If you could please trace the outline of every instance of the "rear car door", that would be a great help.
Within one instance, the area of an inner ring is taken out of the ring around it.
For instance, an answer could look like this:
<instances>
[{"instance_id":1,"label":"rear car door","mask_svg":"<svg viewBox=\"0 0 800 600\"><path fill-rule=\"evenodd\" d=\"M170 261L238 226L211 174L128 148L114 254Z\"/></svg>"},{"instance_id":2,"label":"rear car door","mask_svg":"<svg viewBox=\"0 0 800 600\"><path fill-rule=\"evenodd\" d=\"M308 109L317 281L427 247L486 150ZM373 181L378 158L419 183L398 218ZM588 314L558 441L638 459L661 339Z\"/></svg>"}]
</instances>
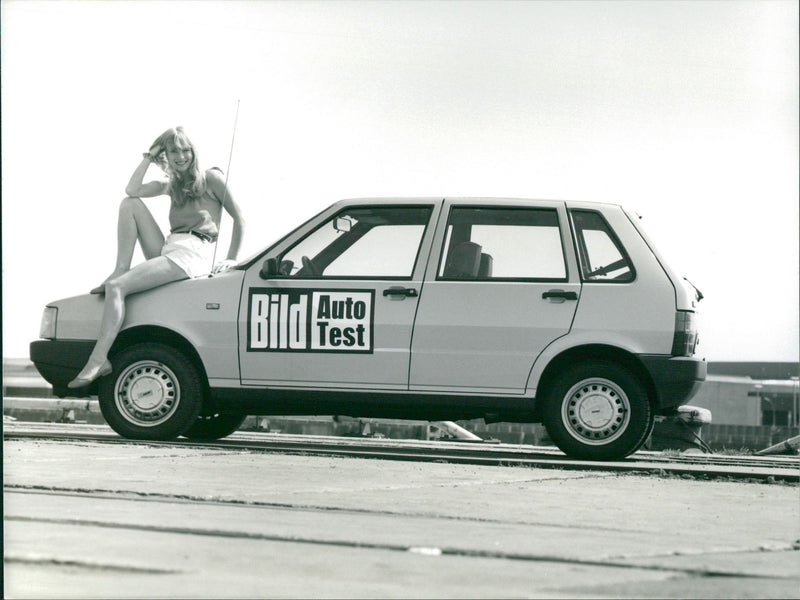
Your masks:
<instances>
[{"instance_id":1,"label":"rear car door","mask_svg":"<svg viewBox=\"0 0 800 600\"><path fill-rule=\"evenodd\" d=\"M581 288L564 202L474 201L446 201L433 244L432 258L428 266L424 294L420 301L413 337L410 382L410 389L414 390L524 394L529 373L536 358L546 346L569 331L579 299Z\"/></svg>"},{"instance_id":2,"label":"rear car door","mask_svg":"<svg viewBox=\"0 0 800 600\"><path fill-rule=\"evenodd\" d=\"M245 275L239 323L241 384L245 386L330 387L385 389L407 389L412 329L433 231L430 223L437 216L440 203L418 201L399 204L352 205L339 210L311 231L295 240L275 258L279 273L264 278L260 264L252 265Z\"/></svg>"}]
</instances>

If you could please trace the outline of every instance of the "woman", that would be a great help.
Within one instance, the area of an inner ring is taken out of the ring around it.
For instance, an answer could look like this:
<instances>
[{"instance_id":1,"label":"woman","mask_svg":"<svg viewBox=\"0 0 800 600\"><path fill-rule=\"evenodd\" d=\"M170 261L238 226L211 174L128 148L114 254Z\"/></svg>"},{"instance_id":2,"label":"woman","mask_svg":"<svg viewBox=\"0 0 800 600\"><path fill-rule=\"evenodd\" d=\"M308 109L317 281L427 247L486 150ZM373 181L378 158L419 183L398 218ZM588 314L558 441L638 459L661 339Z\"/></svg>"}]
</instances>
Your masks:
<instances>
[{"instance_id":1,"label":"woman","mask_svg":"<svg viewBox=\"0 0 800 600\"><path fill-rule=\"evenodd\" d=\"M178 280L206 275L228 269L234 264L242 242L244 223L239 207L228 191L221 171L215 167L204 172L199 168L195 149L181 126L167 131L156 139L134 172L126 188L127 197L121 201L118 224L118 242L116 266L111 275L91 293L105 294L105 304L98 340L85 366L75 379L67 385L71 388L85 387L99 377L109 374L112 368L107 356L124 320L125 299L128 295ZM233 231L227 258L212 269L213 254L223 207L233 219ZM171 199L169 217L171 232L166 240L152 215L141 199L168 194ZM168 179L143 183L143 179L151 163L156 163L166 172ZM147 260L131 268L133 252L137 239Z\"/></svg>"}]
</instances>

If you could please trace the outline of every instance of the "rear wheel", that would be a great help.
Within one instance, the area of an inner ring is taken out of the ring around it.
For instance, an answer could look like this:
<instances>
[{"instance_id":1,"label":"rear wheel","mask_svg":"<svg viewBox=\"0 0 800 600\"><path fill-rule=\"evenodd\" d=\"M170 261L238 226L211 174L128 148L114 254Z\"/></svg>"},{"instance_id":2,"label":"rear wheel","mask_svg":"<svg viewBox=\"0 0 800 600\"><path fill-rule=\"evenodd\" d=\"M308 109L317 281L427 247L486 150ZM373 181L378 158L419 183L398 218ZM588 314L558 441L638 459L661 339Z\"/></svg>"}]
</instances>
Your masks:
<instances>
[{"instance_id":1,"label":"rear wheel","mask_svg":"<svg viewBox=\"0 0 800 600\"><path fill-rule=\"evenodd\" d=\"M111 375L102 379L99 390L99 402L102 414L111 428L123 437L134 439L167 440L180 436L192 426L197 419L202 405L202 380L192 361L177 349L160 343L141 343L127 348L112 358L113 370Z\"/></svg>"},{"instance_id":2,"label":"rear wheel","mask_svg":"<svg viewBox=\"0 0 800 600\"><path fill-rule=\"evenodd\" d=\"M627 369L611 361L593 360L570 367L557 376L550 388L545 394L543 421L551 438L558 447L571 457L593 460L612 460L624 458L638 449L645 441L652 429L654 416L647 394L639 379Z\"/></svg>"},{"instance_id":3,"label":"rear wheel","mask_svg":"<svg viewBox=\"0 0 800 600\"><path fill-rule=\"evenodd\" d=\"M246 418L247 414L216 414L207 416L201 415L189 429L183 434L186 438L194 440L216 440L227 436L237 431Z\"/></svg>"}]
</instances>

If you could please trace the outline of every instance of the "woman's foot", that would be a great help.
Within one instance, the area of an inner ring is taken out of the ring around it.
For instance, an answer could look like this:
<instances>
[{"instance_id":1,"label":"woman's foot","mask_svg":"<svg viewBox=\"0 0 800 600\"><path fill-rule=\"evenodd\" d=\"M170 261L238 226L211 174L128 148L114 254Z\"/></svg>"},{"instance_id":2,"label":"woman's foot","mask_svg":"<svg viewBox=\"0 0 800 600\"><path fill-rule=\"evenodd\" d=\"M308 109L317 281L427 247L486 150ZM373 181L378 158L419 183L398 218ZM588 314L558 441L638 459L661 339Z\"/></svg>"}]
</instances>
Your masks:
<instances>
[{"instance_id":1,"label":"woman's foot","mask_svg":"<svg viewBox=\"0 0 800 600\"><path fill-rule=\"evenodd\" d=\"M76 378L69 382L67 387L73 389L85 387L91 384L95 380L100 377L110 374L112 370L112 364L106 359L104 363L97 367L90 368L88 364L79 374Z\"/></svg>"},{"instance_id":2,"label":"woman's foot","mask_svg":"<svg viewBox=\"0 0 800 600\"><path fill-rule=\"evenodd\" d=\"M118 277L126 272L126 270L116 270L108 277L98 286L90 290L90 294L104 295L105 291L105 285L114 278Z\"/></svg>"}]
</instances>

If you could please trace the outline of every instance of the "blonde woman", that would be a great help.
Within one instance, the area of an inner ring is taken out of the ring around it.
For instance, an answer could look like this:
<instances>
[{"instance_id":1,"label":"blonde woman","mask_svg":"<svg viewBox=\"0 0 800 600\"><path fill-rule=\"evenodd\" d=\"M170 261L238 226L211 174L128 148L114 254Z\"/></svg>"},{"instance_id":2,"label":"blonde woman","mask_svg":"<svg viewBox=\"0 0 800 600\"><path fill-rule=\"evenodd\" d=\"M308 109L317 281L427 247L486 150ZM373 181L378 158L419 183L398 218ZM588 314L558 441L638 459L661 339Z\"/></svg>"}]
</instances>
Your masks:
<instances>
[{"instance_id":1,"label":"blonde woman","mask_svg":"<svg viewBox=\"0 0 800 600\"><path fill-rule=\"evenodd\" d=\"M196 150L181 126L166 131L153 143L132 175L119 209L116 265L111 275L91 293L105 294L105 304L98 340L85 366L75 379L67 385L71 388L81 388L112 371L107 356L124 320L126 296L182 279L202 276L228 269L234 264L242 242L244 223L240 209L228 190L222 172L215 168L202 171L199 167ZM170 234L166 239L142 199L169 194L171 202L169 214ZM211 268L223 207L233 219L233 231L226 259ZM166 173L167 179L144 182L144 177L151 163L157 163ZM146 261L130 268L136 241L140 244Z\"/></svg>"}]
</instances>

